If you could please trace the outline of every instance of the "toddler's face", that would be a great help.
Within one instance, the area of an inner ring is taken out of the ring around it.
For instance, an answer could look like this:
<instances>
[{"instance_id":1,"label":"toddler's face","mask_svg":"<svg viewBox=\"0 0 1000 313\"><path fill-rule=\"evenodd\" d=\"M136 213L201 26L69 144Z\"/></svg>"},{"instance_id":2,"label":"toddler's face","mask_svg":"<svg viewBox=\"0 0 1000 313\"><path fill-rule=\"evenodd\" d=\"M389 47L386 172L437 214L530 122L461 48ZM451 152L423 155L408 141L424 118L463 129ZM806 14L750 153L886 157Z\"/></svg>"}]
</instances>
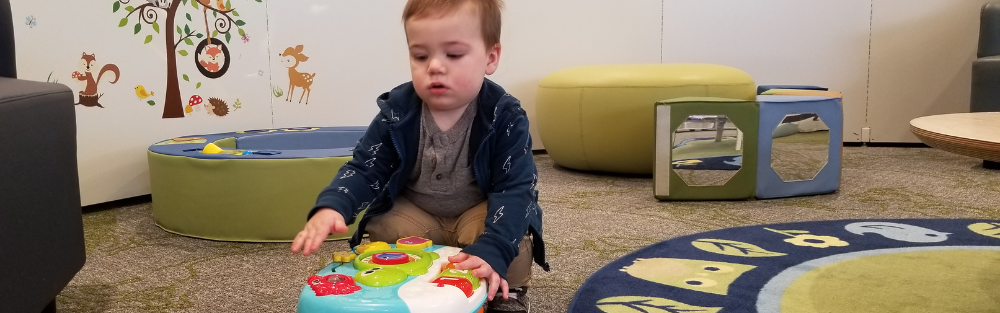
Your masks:
<instances>
[{"instance_id":1,"label":"toddler's face","mask_svg":"<svg viewBox=\"0 0 1000 313\"><path fill-rule=\"evenodd\" d=\"M490 49L486 49L480 28L480 23L475 5L467 1L460 9L446 15L407 20L405 28L408 40L412 78L416 91L423 101L433 110L447 110L460 108L471 101L478 95L485 76L494 73L498 65L500 50L499 43Z\"/></svg>"}]
</instances>

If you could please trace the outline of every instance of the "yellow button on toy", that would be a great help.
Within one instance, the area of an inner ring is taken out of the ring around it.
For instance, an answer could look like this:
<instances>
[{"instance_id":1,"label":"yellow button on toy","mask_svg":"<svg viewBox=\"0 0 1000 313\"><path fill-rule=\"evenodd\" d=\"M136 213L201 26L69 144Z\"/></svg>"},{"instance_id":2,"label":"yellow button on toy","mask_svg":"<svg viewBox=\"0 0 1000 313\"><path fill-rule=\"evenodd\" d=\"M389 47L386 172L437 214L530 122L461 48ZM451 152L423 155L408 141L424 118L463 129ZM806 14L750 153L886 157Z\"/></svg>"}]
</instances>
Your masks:
<instances>
[{"instance_id":1,"label":"yellow button on toy","mask_svg":"<svg viewBox=\"0 0 1000 313\"><path fill-rule=\"evenodd\" d=\"M396 243L397 248L402 249L410 249L419 250L432 246L432 240L414 236L399 239Z\"/></svg>"},{"instance_id":2,"label":"yellow button on toy","mask_svg":"<svg viewBox=\"0 0 1000 313\"><path fill-rule=\"evenodd\" d=\"M333 262L344 263L353 261L356 257L357 256L353 253L349 251L339 251L333 253Z\"/></svg>"},{"instance_id":3,"label":"yellow button on toy","mask_svg":"<svg viewBox=\"0 0 1000 313\"><path fill-rule=\"evenodd\" d=\"M213 143L209 143L203 148L202 153L209 154L219 154L224 152L224 150L218 146Z\"/></svg>"},{"instance_id":4,"label":"yellow button on toy","mask_svg":"<svg viewBox=\"0 0 1000 313\"><path fill-rule=\"evenodd\" d=\"M360 245L355 248L355 252L359 255L369 251L374 251L390 249L391 248L388 243L380 241L375 241L377 242L373 242L366 244Z\"/></svg>"}]
</instances>

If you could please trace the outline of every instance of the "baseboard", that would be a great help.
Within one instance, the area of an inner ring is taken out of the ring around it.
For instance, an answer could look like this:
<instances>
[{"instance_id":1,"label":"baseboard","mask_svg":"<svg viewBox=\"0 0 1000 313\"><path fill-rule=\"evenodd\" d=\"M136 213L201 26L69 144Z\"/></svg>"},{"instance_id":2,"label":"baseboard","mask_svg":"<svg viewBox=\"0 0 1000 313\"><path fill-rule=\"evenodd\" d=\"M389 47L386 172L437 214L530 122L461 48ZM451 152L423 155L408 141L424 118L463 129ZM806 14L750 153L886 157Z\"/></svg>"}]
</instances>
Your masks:
<instances>
[{"instance_id":1,"label":"baseboard","mask_svg":"<svg viewBox=\"0 0 1000 313\"><path fill-rule=\"evenodd\" d=\"M152 198L150 194L127 198L101 203L84 206L82 208L83 213L99 211L133 205L152 202Z\"/></svg>"},{"instance_id":2,"label":"baseboard","mask_svg":"<svg viewBox=\"0 0 1000 313\"><path fill-rule=\"evenodd\" d=\"M923 143L896 142L869 142L864 145L871 147L894 147L915 148L931 148Z\"/></svg>"},{"instance_id":3,"label":"baseboard","mask_svg":"<svg viewBox=\"0 0 1000 313\"><path fill-rule=\"evenodd\" d=\"M864 146L871 147L892 147L915 148L932 148L923 143L897 142L844 142L842 146L849 147L860 147Z\"/></svg>"}]
</instances>

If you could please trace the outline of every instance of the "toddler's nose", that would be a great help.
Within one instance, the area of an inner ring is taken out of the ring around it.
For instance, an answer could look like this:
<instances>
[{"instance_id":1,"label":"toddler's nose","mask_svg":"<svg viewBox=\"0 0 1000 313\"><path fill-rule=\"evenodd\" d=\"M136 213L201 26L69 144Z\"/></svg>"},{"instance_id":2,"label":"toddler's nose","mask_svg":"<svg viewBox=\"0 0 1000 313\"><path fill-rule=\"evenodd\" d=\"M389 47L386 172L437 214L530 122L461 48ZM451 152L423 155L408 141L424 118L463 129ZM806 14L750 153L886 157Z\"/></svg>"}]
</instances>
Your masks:
<instances>
[{"instance_id":1,"label":"toddler's nose","mask_svg":"<svg viewBox=\"0 0 1000 313\"><path fill-rule=\"evenodd\" d=\"M445 72L445 68L442 61L438 58L432 58L428 63L428 72L431 74L444 74Z\"/></svg>"}]
</instances>

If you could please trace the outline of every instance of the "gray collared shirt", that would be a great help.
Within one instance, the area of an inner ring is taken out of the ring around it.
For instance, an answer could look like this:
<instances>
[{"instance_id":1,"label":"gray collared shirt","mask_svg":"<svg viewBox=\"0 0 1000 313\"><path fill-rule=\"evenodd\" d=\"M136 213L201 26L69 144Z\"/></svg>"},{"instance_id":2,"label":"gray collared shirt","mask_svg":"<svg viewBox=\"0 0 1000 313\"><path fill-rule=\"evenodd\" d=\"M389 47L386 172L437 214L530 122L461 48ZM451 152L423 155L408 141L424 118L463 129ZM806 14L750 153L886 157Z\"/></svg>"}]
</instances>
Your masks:
<instances>
[{"instance_id":1,"label":"gray collared shirt","mask_svg":"<svg viewBox=\"0 0 1000 313\"><path fill-rule=\"evenodd\" d=\"M403 192L404 196L417 206L434 215L445 217L456 217L472 207L486 200L476 182L473 168L469 162L469 139L471 127L476 114L477 104L475 100L466 108L463 114L452 128L443 132L437 125L426 104L422 104L420 135L416 164L410 174L406 188Z\"/></svg>"}]
</instances>

